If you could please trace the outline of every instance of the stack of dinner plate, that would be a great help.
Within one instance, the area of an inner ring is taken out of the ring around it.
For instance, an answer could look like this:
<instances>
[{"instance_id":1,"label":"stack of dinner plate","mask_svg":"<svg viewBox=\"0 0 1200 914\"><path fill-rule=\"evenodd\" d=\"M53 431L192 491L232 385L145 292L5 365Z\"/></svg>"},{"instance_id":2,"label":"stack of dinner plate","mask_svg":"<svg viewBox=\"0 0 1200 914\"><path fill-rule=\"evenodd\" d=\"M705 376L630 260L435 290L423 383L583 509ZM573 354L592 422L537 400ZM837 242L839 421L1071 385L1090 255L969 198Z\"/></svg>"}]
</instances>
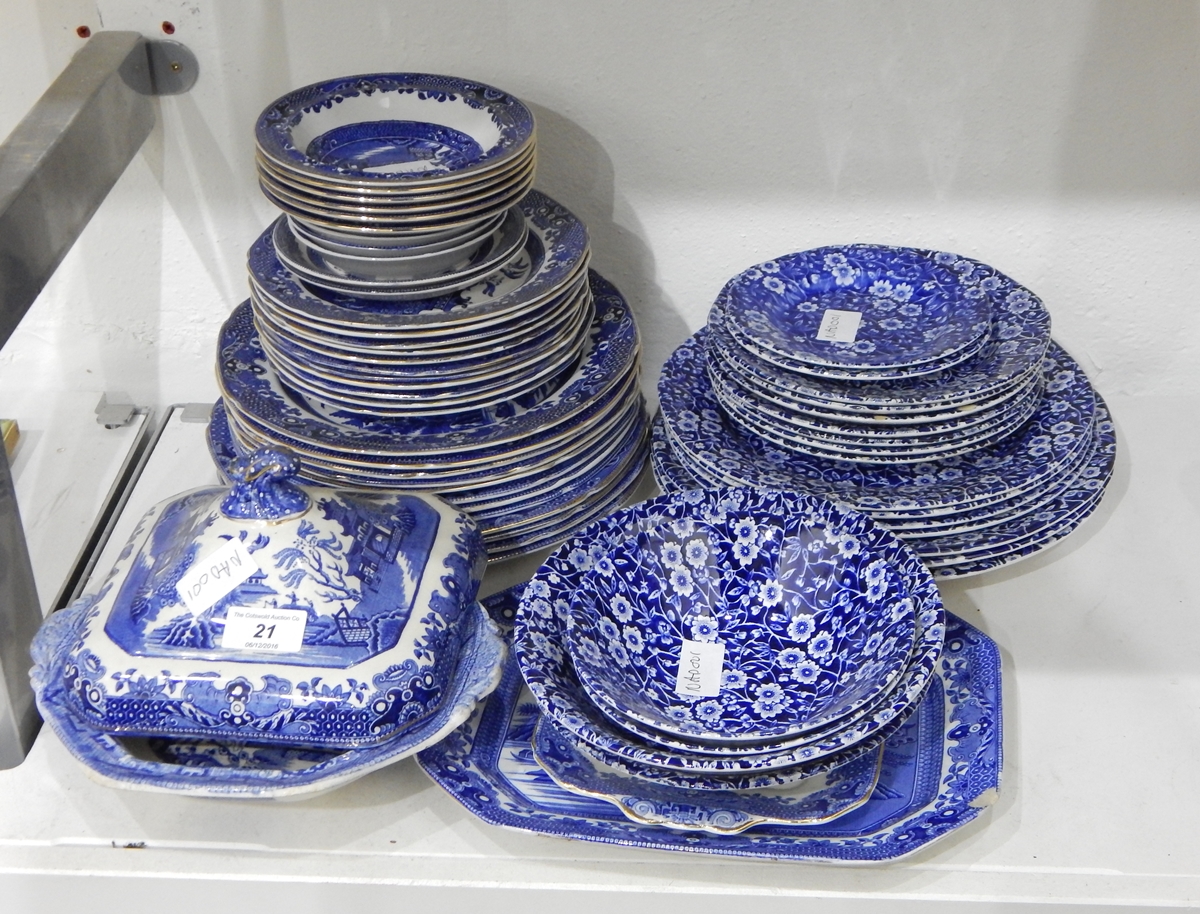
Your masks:
<instances>
[{"instance_id":1,"label":"stack of dinner plate","mask_svg":"<svg viewBox=\"0 0 1200 914\"><path fill-rule=\"evenodd\" d=\"M418 74L385 74L346 78L295 91L267 108L257 128L259 177L265 194L286 212L249 249L250 300L235 310L222 330L217 364L222 397L210 429L210 448L220 464L263 444L290 447L300 458L304 479L336 486L433 491L477 519L493 560L550 545L581 523L610 511L633 487L644 461L649 428L637 382L639 343L631 311L616 289L588 268L590 250L587 229L566 208L531 188L535 146L533 116L518 100L494 88L453 78Z\"/></svg>"},{"instance_id":2,"label":"stack of dinner plate","mask_svg":"<svg viewBox=\"0 0 1200 914\"><path fill-rule=\"evenodd\" d=\"M727 835L767 823L830 822L865 803L878 782L885 745L921 707L942 655L947 621L934 579L913 552L869 517L808 496L733 487L666 496L624 510L582 531L550 558L524 590L514 629L514 654L541 714L531 740L535 759L550 777L569 792L608 800L634 822Z\"/></svg>"},{"instance_id":3,"label":"stack of dinner plate","mask_svg":"<svg viewBox=\"0 0 1200 914\"><path fill-rule=\"evenodd\" d=\"M732 279L713 306L707 326L677 350L663 369L659 387L662 416L655 453L656 475L664 489L726 484L781 487L820 494L863 510L905 539L939 575L952 576L987 570L1039 551L1071 532L1097 506L1112 469L1116 443L1106 409L1078 364L1050 338L1050 317L1036 296L985 264L943 252L853 244L798 253L756 266Z\"/></svg>"}]
</instances>

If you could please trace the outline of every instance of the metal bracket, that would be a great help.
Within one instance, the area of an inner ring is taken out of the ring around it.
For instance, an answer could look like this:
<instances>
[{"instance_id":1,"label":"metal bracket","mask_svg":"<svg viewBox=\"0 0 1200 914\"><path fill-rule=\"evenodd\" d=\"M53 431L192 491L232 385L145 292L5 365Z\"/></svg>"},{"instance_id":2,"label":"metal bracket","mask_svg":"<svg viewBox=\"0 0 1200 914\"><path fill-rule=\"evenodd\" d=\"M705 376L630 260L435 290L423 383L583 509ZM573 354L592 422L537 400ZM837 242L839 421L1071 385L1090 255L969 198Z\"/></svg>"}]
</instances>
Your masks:
<instances>
[{"instance_id":1,"label":"metal bracket","mask_svg":"<svg viewBox=\"0 0 1200 914\"><path fill-rule=\"evenodd\" d=\"M132 421L137 409L126 393L103 393L94 411L97 417L97 423L108 429L124 427Z\"/></svg>"},{"instance_id":2,"label":"metal bracket","mask_svg":"<svg viewBox=\"0 0 1200 914\"><path fill-rule=\"evenodd\" d=\"M185 93L194 83L200 70L194 56L175 41L148 41L138 33L112 31L93 35L0 146L0 346L5 343L153 128L156 117L153 95ZM27 752L37 731L38 720L28 679L30 641L42 618L8 462L0 453L0 677L7 693L0 707L0 757L19 760ZM117 404L115 394L97 412L102 424L124 424L133 416L133 404Z\"/></svg>"},{"instance_id":3,"label":"metal bracket","mask_svg":"<svg viewBox=\"0 0 1200 914\"><path fill-rule=\"evenodd\" d=\"M145 54L132 54L127 58L120 71L125 83L139 93L145 95L177 95L189 91L199 77L199 62L185 45L172 40L148 40L143 43Z\"/></svg>"}]
</instances>

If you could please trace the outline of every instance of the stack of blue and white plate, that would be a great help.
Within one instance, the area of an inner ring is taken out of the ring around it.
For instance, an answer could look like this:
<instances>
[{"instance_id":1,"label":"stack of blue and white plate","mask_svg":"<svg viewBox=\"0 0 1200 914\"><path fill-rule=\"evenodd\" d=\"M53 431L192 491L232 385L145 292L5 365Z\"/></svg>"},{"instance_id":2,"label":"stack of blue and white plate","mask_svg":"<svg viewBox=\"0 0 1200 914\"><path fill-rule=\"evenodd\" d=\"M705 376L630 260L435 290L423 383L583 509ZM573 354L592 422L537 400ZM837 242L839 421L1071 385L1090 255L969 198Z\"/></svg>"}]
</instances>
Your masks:
<instances>
[{"instance_id":1,"label":"stack of blue and white plate","mask_svg":"<svg viewBox=\"0 0 1200 914\"><path fill-rule=\"evenodd\" d=\"M972 820L995 794L1000 774L1001 719L998 651L985 636L944 612L934 579L913 552L870 518L809 496L735 488L689 491L652 499L592 524L557 550L523 589L513 631L513 658L495 695L456 735L417 756L424 769L471 810L489 822L587 840L698 852L835 861L895 859Z\"/></svg>"},{"instance_id":2,"label":"stack of blue and white plate","mask_svg":"<svg viewBox=\"0 0 1200 914\"><path fill-rule=\"evenodd\" d=\"M1042 550L1076 528L1097 506L1112 470L1116 442L1107 411L1079 365L1050 338L1050 317L1038 298L990 266L943 252L853 244L802 252L759 265L730 280L714 305L707 326L677 350L663 369L659 389L662 412L654 447L656 476L665 490L723 484L786 488L819 494L863 510L905 539L938 575L953 576L988 570Z\"/></svg>"},{"instance_id":3,"label":"stack of blue and white plate","mask_svg":"<svg viewBox=\"0 0 1200 914\"><path fill-rule=\"evenodd\" d=\"M260 445L286 445L299 455L305 479L339 486L434 491L478 520L494 560L550 545L580 524L610 511L633 487L643 463L648 429L637 381L639 345L632 314L617 290L590 269L587 228L565 208L531 188L535 150L533 115L518 100L493 88L443 76L388 74L348 78L298 90L270 106L257 124L258 168L263 191L286 212L249 249L250 297L227 321L219 343L218 375L223 395L210 430L210 445L219 463Z\"/></svg>"}]
</instances>

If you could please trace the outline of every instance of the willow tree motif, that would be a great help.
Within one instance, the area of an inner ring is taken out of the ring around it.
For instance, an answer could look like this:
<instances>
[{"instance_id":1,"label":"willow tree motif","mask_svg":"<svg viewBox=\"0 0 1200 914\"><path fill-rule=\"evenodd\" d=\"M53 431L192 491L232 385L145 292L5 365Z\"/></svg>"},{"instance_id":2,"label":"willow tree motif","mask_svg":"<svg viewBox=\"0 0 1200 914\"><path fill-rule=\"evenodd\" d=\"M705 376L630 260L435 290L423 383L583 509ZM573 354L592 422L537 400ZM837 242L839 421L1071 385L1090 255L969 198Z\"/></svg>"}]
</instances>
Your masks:
<instances>
[{"instance_id":1,"label":"willow tree motif","mask_svg":"<svg viewBox=\"0 0 1200 914\"><path fill-rule=\"evenodd\" d=\"M320 597L329 604L343 601L355 605L361 600L361 589L346 579L346 560L343 546L334 532L322 537L317 527L305 519L300 524L293 544L282 549L274 555L275 567L281 571L280 579L288 588L298 588L307 577L316 583Z\"/></svg>"}]
</instances>

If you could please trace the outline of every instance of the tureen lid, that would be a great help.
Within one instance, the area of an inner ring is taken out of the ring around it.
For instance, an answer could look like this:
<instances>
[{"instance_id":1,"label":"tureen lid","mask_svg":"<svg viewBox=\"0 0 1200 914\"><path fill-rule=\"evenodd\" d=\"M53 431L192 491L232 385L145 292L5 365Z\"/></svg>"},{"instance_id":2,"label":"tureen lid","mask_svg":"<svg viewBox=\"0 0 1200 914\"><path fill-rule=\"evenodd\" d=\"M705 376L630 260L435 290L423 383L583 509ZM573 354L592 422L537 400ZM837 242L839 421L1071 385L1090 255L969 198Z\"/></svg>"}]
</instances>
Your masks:
<instances>
[{"instance_id":1,"label":"tureen lid","mask_svg":"<svg viewBox=\"0 0 1200 914\"><path fill-rule=\"evenodd\" d=\"M147 512L104 583L77 640L65 646L59 669L75 712L99 729L131 735L166 735L346 747L377 743L403 732L438 711L457 663L465 615L477 592L486 558L479 531L471 519L430 495L360 492L296 485L296 460L283 449L261 448L229 466L233 488L201 488L164 501Z\"/></svg>"}]
</instances>

